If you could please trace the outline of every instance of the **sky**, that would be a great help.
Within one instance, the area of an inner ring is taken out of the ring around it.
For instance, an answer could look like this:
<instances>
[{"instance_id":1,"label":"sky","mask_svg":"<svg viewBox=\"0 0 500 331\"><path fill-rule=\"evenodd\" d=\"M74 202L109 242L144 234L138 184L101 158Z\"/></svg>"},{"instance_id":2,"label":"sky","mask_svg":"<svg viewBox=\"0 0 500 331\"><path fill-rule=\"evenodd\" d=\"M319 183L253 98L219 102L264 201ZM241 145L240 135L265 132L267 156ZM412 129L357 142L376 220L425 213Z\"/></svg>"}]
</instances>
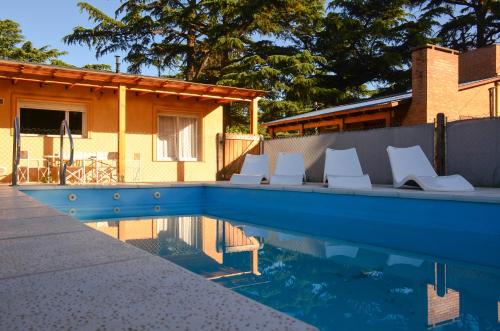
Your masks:
<instances>
[{"instance_id":1,"label":"sky","mask_svg":"<svg viewBox=\"0 0 500 331\"><path fill-rule=\"evenodd\" d=\"M88 20L88 16L84 13L80 13L77 4L80 0L0 0L0 19L8 19L13 20L19 23L26 40L32 41L35 47L41 47L47 45L54 48L68 52L68 54L61 57L60 59L67 63L77 66L99 63L108 64L114 68L115 61L114 54L104 56L99 59L95 58L95 50L89 49L85 46L71 45L67 45L61 40L64 36L71 33L73 28L77 26L92 27L92 24ZM114 12L120 4L120 0L87 0L87 2L95 6L109 15L114 16ZM158 71L154 68L144 68L142 74L156 76ZM126 71L126 64L122 64L122 71Z\"/></svg>"}]
</instances>

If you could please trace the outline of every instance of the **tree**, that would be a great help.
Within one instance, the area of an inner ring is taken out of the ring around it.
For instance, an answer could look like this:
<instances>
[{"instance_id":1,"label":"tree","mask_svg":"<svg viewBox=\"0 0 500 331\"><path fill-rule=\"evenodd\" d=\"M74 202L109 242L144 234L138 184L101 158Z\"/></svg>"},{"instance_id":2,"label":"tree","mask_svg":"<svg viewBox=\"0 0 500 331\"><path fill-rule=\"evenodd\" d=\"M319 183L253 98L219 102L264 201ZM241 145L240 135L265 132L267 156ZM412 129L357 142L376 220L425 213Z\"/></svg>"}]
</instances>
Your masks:
<instances>
[{"instance_id":1,"label":"tree","mask_svg":"<svg viewBox=\"0 0 500 331\"><path fill-rule=\"evenodd\" d=\"M82 67L84 69L85 69L101 71L112 71L112 69L111 65L107 64L87 64Z\"/></svg>"},{"instance_id":2,"label":"tree","mask_svg":"<svg viewBox=\"0 0 500 331\"><path fill-rule=\"evenodd\" d=\"M309 52L304 52L305 45L310 45L321 21L324 4L323 0L226 0L220 1L168 0L146 1L131 0L123 3L112 18L87 3L79 3L80 9L88 14L95 26L91 28L77 27L64 40L71 44L82 44L95 49L98 57L118 50L128 52L124 60L130 64L128 71L138 73L142 66L157 66L160 75L164 69L169 68L179 73L176 77L207 83L222 83L237 86L260 87L271 90L272 97L261 104L271 104L275 107L286 108L278 105L280 96L296 94L298 89L285 87L286 80L298 82L303 78L295 79L294 75L302 69L306 70L303 77L304 82L310 83L309 79L314 70L304 65L300 68L291 64L295 61L317 61ZM246 107L234 106L232 110L227 110L225 114L241 123ZM266 84L259 83L260 79L267 74L267 67L284 71L268 79ZM246 69L259 71L255 76L249 71L247 76L236 74ZM295 105L287 113L303 108ZM306 94L302 93L306 98L299 102L304 103L310 99ZM260 65L259 62L271 61L267 65Z\"/></svg>"},{"instance_id":3,"label":"tree","mask_svg":"<svg viewBox=\"0 0 500 331\"><path fill-rule=\"evenodd\" d=\"M11 20L0 20L0 58L4 58L22 61L40 63L47 63L59 65L68 65L57 58L66 54L66 52L53 49L48 46L44 46L40 48L35 48L30 41L26 41L22 35L20 27L18 23Z\"/></svg>"},{"instance_id":4,"label":"tree","mask_svg":"<svg viewBox=\"0 0 500 331\"><path fill-rule=\"evenodd\" d=\"M95 26L91 28L77 27L63 40L70 44L82 44L96 49L97 57L120 50L128 52L124 60L130 63L128 71L138 73L143 65L158 67L159 75L166 67L180 72L180 76L188 80L215 82L220 76L220 70L229 63L231 57L251 41L251 37L256 34L265 34L281 37L290 36L299 22L310 23L310 13L321 7L322 0L307 1L303 0L245 0L241 1L231 0L212 1L180 0L157 0L151 1L131 0L123 3L115 13L115 18L111 18L95 7L84 2L78 4L82 12L86 12Z\"/></svg>"},{"instance_id":5,"label":"tree","mask_svg":"<svg viewBox=\"0 0 500 331\"><path fill-rule=\"evenodd\" d=\"M498 42L500 35L500 2L497 0L431 0L424 2L423 11L427 16L435 18L438 22L437 27L437 36L441 41L441 45L462 51L466 51L472 49L486 46Z\"/></svg>"},{"instance_id":6,"label":"tree","mask_svg":"<svg viewBox=\"0 0 500 331\"><path fill-rule=\"evenodd\" d=\"M326 63L323 68L323 75L319 79L321 85L334 87L347 93L326 95L322 102L329 104L337 104L344 101L372 95L376 93L391 93L404 91L410 87L410 80L411 48L432 41L430 37L434 21L428 17L419 17L412 13L411 1L399 0L339 0L330 2L328 14L325 18L325 29L319 34L315 47L315 51L326 59Z\"/></svg>"}]
</instances>

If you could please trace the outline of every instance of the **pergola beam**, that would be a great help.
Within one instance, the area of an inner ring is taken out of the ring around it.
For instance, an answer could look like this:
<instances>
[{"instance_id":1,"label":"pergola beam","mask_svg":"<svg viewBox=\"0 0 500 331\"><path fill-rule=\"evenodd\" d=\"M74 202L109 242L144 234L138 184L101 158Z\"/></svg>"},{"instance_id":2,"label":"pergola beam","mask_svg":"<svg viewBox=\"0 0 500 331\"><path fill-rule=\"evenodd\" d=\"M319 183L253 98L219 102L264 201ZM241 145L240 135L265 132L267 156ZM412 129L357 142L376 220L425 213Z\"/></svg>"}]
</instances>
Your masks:
<instances>
[{"instance_id":1,"label":"pergola beam","mask_svg":"<svg viewBox=\"0 0 500 331\"><path fill-rule=\"evenodd\" d=\"M279 126L268 126L268 129L272 136L275 132L300 131L302 135L305 129L314 128L318 128L332 126L339 126L339 131L343 131L346 124L364 123L372 121L381 120L385 120L385 127L390 127L392 118L391 111L386 111L364 114L353 114L353 116L348 116L344 115L343 117L322 120L308 121L296 122L292 124L283 125Z\"/></svg>"}]
</instances>

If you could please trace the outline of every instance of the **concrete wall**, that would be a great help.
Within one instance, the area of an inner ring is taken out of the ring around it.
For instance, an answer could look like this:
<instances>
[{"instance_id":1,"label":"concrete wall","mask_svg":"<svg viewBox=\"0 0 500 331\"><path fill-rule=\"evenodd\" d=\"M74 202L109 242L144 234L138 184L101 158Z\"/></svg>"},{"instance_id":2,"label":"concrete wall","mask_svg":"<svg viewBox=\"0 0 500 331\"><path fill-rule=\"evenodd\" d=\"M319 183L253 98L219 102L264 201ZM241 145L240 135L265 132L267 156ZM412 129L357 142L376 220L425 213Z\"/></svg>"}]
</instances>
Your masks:
<instances>
[{"instance_id":1,"label":"concrete wall","mask_svg":"<svg viewBox=\"0 0 500 331\"><path fill-rule=\"evenodd\" d=\"M264 144L264 152L270 156L271 168L273 174L277 156L279 152L303 152L305 156L306 173L308 181L317 182L322 181L326 148L344 149L356 147L363 171L370 175L372 182L376 184L392 184L392 178L389 161L386 150L387 146L406 147L417 145L421 146L432 163L434 158L434 126L429 123L424 125L377 129L365 131L344 132L312 136L266 140Z\"/></svg>"},{"instance_id":2,"label":"concrete wall","mask_svg":"<svg viewBox=\"0 0 500 331\"><path fill-rule=\"evenodd\" d=\"M215 180L216 172L216 134L222 131L222 107L213 101L198 102L194 99L179 100L174 96L159 98L154 94L143 95L139 96L129 92L127 96L126 153L127 162L134 159L134 154L140 154L141 174L139 181L180 181ZM0 182L10 182L12 153L12 122L17 110L17 102L22 99L83 104L87 107L87 121L88 137L75 138L75 150L82 152L117 152L118 148L117 130L118 126L117 96L110 90L104 89L96 92L87 87L76 87L68 89L61 85L45 85L37 83L19 81L15 84L9 80L0 79L0 97L5 101L0 107ZM156 161L155 150L157 112L173 114L194 114L198 116L200 125L199 129L200 157L198 162ZM59 137L23 135L21 150L28 150L31 158L41 158L45 155L59 153ZM127 169L125 181L131 181L134 175Z\"/></svg>"},{"instance_id":3,"label":"concrete wall","mask_svg":"<svg viewBox=\"0 0 500 331\"><path fill-rule=\"evenodd\" d=\"M475 186L500 187L500 118L495 118L491 119L486 119L448 123L447 128L447 174L461 174Z\"/></svg>"}]
</instances>

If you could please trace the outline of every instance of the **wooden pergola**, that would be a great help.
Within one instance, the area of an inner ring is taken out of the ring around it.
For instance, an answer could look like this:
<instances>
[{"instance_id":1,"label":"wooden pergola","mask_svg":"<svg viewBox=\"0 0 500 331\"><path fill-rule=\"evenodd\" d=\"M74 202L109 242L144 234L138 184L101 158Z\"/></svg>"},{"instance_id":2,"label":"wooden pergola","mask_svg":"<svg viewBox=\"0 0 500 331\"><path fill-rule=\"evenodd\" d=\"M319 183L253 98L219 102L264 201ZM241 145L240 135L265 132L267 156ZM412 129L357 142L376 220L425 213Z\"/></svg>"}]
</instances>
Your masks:
<instances>
[{"instance_id":1,"label":"wooden pergola","mask_svg":"<svg viewBox=\"0 0 500 331\"><path fill-rule=\"evenodd\" d=\"M125 173L125 138L126 116L126 98L127 92L135 92L137 96L148 95L155 95L159 98L164 98L170 96L176 96L179 100L192 99L201 102L212 102L218 104L225 104L235 102L249 103L250 129L251 134L258 134L258 100L267 93L265 91L225 86L197 83L175 79L91 70L76 68L22 62L7 60L0 60L0 79L10 80L14 85L21 81L39 83L40 85L55 84L64 85L67 90L77 87L88 87L94 92L102 90L113 90L116 95L118 107L118 132L119 176Z\"/></svg>"},{"instance_id":2,"label":"wooden pergola","mask_svg":"<svg viewBox=\"0 0 500 331\"><path fill-rule=\"evenodd\" d=\"M361 105L358 107L353 107L349 109L337 111L333 107L331 112L326 111L315 111L261 124L266 127L269 133L273 137L279 132L298 131L300 135L304 135L306 129L317 128L336 127L338 131L344 131L347 125L362 123L367 123L377 121L383 121L385 128L393 125L394 110L402 106L409 105L408 98L377 103L372 105Z\"/></svg>"}]
</instances>

